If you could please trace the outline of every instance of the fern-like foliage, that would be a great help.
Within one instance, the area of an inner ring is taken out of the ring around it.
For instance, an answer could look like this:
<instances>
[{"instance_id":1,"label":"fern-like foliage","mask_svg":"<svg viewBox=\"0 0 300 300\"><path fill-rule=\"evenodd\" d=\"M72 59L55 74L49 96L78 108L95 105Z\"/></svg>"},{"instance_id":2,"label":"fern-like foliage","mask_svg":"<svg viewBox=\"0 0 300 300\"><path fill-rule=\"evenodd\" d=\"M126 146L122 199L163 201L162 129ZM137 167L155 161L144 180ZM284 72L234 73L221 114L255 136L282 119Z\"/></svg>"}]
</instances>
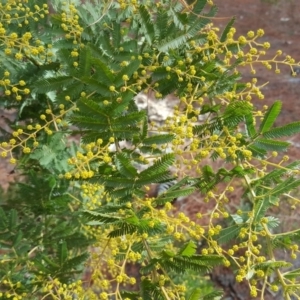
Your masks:
<instances>
[{"instance_id":1,"label":"fern-like foliage","mask_svg":"<svg viewBox=\"0 0 300 300\"><path fill-rule=\"evenodd\" d=\"M233 17L219 35L212 23L218 8L205 0L189 1L131 1L95 0L91 2L77 0L64 4L58 0L51 1L49 12L43 0L11 1L1 4L0 25L0 81L1 107L17 109L15 121L8 121L10 129L1 128L0 156L17 165L12 172L21 173L23 179L0 196L0 246L1 250L0 297L32 299L90 299L115 297L125 299L213 299L220 296L220 292L200 288L200 281L206 281L205 275L219 264L236 264L239 269L236 278L250 281L252 296L257 290L276 289L277 279L269 283L269 274L279 277L287 299L300 286L289 280L299 278L299 269L292 271L289 263L275 259L277 254L273 249L290 251L293 258L297 254L300 237L299 229L281 234L280 216L274 216L274 206L291 202L294 208L299 201L295 195L299 184L299 161L287 162L289 156L277 157L279 151L287 151L289 144L284 138L300 132L300 122L277 126L277 119L282 107L280 100L262 111L256 109L253 97L263 98L255 81L245 83L239 68L253 63L254 43L256 64L267 45L257 41L263 31L249 32L247 37L234 38ZM147 115L160 101L170 104L175 109L159 124ZM151 97L146 110L139 108L139 93ZM281 61L267 60L267 67L271 64L289 64L294 69L293 59ZM174 199L188 196L199 191L195 202L193 197L174 203ZM85 263L92 275L81 281ZM186 203L198 211L184 214ZM192 282L193 273L199 275L196 286ZM134 264L133 276L127 269ZM200 254L197 246L203 241ZM136 287L127 288L136 281Z\"/></svg>"}]
</instances>

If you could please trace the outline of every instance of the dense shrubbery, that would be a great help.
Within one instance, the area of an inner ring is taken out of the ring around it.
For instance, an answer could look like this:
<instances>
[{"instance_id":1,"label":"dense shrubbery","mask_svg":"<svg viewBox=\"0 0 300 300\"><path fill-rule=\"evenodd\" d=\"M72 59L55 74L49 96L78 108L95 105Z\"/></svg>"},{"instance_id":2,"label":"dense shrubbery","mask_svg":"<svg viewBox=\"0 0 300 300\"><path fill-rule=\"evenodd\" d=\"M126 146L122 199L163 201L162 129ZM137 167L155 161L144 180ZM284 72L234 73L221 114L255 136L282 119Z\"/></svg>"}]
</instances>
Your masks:
<instances>
[{"instance_id":1,"label":"dense shrubbery","mask_svg":"<svg viewBox=\"0 0 300 300\"><path fill-rule=\"evenodd\" d=\"M1 195L0 221L1 269L0 299L213 299L223 292L198 287L200 281L205 282L205 274L215 266L222 264L236 271L236 282L248 281L251 296L263 295L268 291L281 292L285 300L300 293L299 270L291 268L291 263L277 259L278 250L289 252L292 258L297 257L300 230L273 233L281 221L269 212L284 198L295 209L300 200L290 193L299 186L299 161L289 162L288 156L280 154L290 145L281 138L300 132L300 122L273 127L282 105L279 101L261 111L256 108L253 100L265 98L260 89L263 85L254 77L251 82L243 82L239 70L247 65L254 76L257 63L278 73L282 64L291 66L291 71L297 64L290 56L282 57L281 50L271 59L264 58L270 43L258 41L264 33L262 29L236 38L232 19L220 35L212 23L217 10L212 1L198 0L189 6L183 1L164 0L159 2L119 0L80 5L52 1L51 13L46 1L9 1L1 5L0 42L0 75L1 107L16 109L16 120L11 125L12 132L3 136L0 146L0 153L25 177L5 195ZM138 109L133 97L142 92L154 94L158 101L172 93L180 99L172 114L162 126L148 121L146 112ZM174 198L188 196L196 191L201 192L203 204L210 203L208 213L189 216L174 209L171 203ZM230 196L238 185L244 187L240 198L249 203L246 210L230 208ZM146 195L150 185L174 181L178 182L154 199Z\"/></svg>"}]
</instances>

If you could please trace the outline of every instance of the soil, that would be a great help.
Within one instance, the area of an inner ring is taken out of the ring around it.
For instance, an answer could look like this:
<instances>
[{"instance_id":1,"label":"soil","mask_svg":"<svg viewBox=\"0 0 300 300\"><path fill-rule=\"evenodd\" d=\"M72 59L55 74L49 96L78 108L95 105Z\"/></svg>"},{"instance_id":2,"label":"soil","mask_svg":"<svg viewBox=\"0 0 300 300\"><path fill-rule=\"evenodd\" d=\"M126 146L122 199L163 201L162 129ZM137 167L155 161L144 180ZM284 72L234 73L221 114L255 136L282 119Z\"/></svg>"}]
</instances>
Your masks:
<instances>
[{"instance_id":1,"label":"soil","mask_svg":"<svg viewBox=\"0 0 300 300\"><path fill-rule=\"evenodd\" d=\"M14 170L14 166L8 163L8 160L0 157L0 196L3 191L7 190L8 187L10 183L14 181L16 174ZM7 136L9 137L8 131L9 132L11 131L9 125L10 121L13 121L17 113L13 110L4 110L0 108L0 142L5 141L7 140Z\"/></svg>"}]
</instances>

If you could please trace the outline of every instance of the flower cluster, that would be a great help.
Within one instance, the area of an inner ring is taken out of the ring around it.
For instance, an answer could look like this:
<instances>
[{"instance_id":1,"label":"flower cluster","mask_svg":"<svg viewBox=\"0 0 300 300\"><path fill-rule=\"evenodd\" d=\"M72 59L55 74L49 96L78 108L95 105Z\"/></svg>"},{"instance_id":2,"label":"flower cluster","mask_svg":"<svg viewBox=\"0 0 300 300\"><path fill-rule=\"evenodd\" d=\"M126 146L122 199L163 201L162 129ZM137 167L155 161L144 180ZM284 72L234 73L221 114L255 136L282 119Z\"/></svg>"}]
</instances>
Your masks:
<instances>
[{"instance_id":1,"label":"flower cluster","mask_svg":"<svg viewBox=\"0 0 300 300\"><path fill-rule=\"evenodd\" d=\"M4 89L4 95L7 96L11 96L18 101L22 100L22 98L30 93L30 89L26 87L26 82L23 80L19 80L19 82L17 83L12 83L10 77L10 72L5 70L2 78L0 81L0 87L1 85Z\"/></svg>"},{"instance_id":2,"label":"flower cluster","mask_svg":"<svg viewBox=\"0 0 300 300\"><path fill-rule=\"evenodd\" d=\"M70 111L74 109L73 106L65 111L65 105L61 104L59 106L59 112L56 116L49 107L45 112L45 114L40 114L40 119L46 123L42 124L38 123L36 124L29 124L25 127L19 128L12 132L12 137L9 141L0 143L1 158L10 157L10 164L16 164L17 162L16 158L14 158L14 151L17 149L21 149L24 154L29 154L33 150L39 146L39 133L42 132L46 133L48 135L52 135L54 131L58 131L58 127L66 125L62 120L65 115Z\"/></svg>"},{"instance_id":3,"label":"flower cluster","mask_svg":"<svg viewBox=\"0 0 300 300\"><path fill-rule=\"evenodd\" d=\"M26 27L33 22L37 22L41 19L44 19L49 13L47 4L43 4L43 6L34 5L33 10L27 5L28 1L9 1L5 4L0 6L1 15L0 30L0 41L1 45L4 49L5 54L9 56L14 56L16 60L21 61L27 57L38 57L43 60L47 54L47 51L41 40L35 36L29 31L22 33L18 28Z\"/></svg>"},{"instance_id":4,"label":"flower cluster","mask_svg":"<svg viewBox=\"0 0 300 300\"><path fill-rule=\"evenodd\" d=\"M204 258L219 258L224 267L236 267L236 282L249 280L250 296L254 297L268 289L278 291L278 284L269 280L270 269L277 269L278 282L287 289L294 283L279 270L272 246L284 244L293 260L299 253L298 245L292 239L299 232L273 233L271 229L278 225L278 220L265 212L278 206L282 194L295 209L300 203L300 199L290 192L299 184L299 162L288 164L289 156L277 153L286 150L286 143L275 139L300 132L298 122L286 127L271 128L280 109L278 103L271 107L256 108L254 99L264 100L263 85L254 77L248 82L237 82L240 69L248 65L254 75L257 63L280 74L280 65L289 65L293 71L298 64L290 56L280 59L282 51L278 50L272 59L263 59L271 45L267 42L259 43L264 31L260 29L235 38L236 31L233 27L221 38L213 24L207 24L192 38L182 37L188 42L180 44L176 38L172 47L168 47L169 36L160 44L155 44L155 34L152 43L146 44L152 37L148 14L152 13L151 6L160 9L167 4L137 1L118 0L106 3L104 11L112 6L115 11L99 21L99 28L103 29L108 38L103 42L89 35L89 25L85 27L74 4L63 4L63 9L52 22L60 34L49 41L39 39L35 31L27 31L27 25L34 25L48 14L48 4L29 6L29 1L8 1L0 6L0 47L11 62L33 66L42 73L41 88L5 68L1 74L0 87L6 99L23 100L21 110L32 102L37 106L35 119L25 117L24 122L15 126L9 139L0 143L0 156L9 158L10 163L16 164L18 155L24 157L44 145L58 132L62 132L68 137L75 132L86 138L70 151L59 171L49 168L53 180L50 195L42 199L42 211L56 212L67 195L67 206L72 214L66 219L72 219L74 212L91 218L91 222L80 223L80 230L94 241L88 265L90 276L85 281L63 282L48 275L43 258L40 270L32 281L43 282L42 294L56 299L123 299L122 287L137 286L137 264L143 275L140 280L152 282L165 299L185 299L186 286L176 283L167 269L177 270L183 266L198 268L197 261L188 261L198 251ZM197 201L201 200L201 208L188 213L167 201L160 203L156 200L167 195L168 191L155 198L146 195L148 184L170 181L169 167L178 179L189 178L184 185L170 192L183 193L188 189L200 191ZM132 98L140 92L162 98L170 89L179 101L162 125L155 122L148 124L145 114L138 111ZM18 292L19 282L14 283L7 278L4 283L6 298L21 299L27 295ZM237 188L242 188L249 205L243 210L230 206L231 197L237 192ZM186 22L193 7L180 0L182 6L172 12L177 23ZM132 51L132 35L142 28L148 35L140 51ZM109 19L124 12L123 28L119 28ZM174 160L163 154L168 148L174 155ZM138 161L146 168L144 173L136 167ZM122 141L131 142L130 147L119 147ZM205 243L198 249L194 249L200 240ZM64 266L64 261L57 263L60 271ZM179 247L190 243L192 249ZM22 75L32 71L24 67ZM224 247L227 237L233 240ZM175 17L182 10L182 19ZM143 26L133 27L140 22L145 22ZM158 12L154 18L164 18ZM133 276L127 266L133 266ZM56 69L54 59L60 60ZM286 242L285 235L290 235L291 239ZM50 259L49 266L57 267ZM47 197L51 203L44 206ZM40 32L47 30L40 25ZM93 118L104 118L94 122ZM68 121L75 122L73 128ZM50 221L45 228L52 227Z\"/></svg>"}]
</instances>

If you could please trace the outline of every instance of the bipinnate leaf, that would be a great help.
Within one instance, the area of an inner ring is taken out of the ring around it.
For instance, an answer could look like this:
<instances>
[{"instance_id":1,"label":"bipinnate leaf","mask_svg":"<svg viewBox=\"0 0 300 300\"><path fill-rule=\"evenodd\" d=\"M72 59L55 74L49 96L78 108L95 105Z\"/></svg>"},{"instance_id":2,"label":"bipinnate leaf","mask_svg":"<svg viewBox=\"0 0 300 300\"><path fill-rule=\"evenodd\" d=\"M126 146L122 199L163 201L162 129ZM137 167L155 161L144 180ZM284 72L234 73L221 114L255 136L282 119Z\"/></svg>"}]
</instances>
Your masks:
<instances>
[{"instance_id":1,"label":"bipinnate leaf","mask_svg":"<svg viewBox=\"0 0 300 300\"><path fill-rule=\"evenodd\" d=\"M172 142L175 136L172 134L158 134L160 135L155 135L148 137L142 140L145 145L160 144L165 144L171 142Z\"/></svg>"},{"instance_id":2,"label":"bipinnate leaf","mask_svg":"<svg viewBox=\"0 0 300 300\"><path fill-rule=\"evenodd\" d=\"M222 295L223 297L224 292L220 290L217 290L213 291L209 293L208 293L199 299L204 300L216 300L221 299Z\"/></svg>"},{"instance_id":3,"label":"bipinnate leaf","mask_svg":"<svg viewBox=\"0 0 300 300\"><path fill-rule=\"evenodd\" d=\"M296 268L298 269L295 269L291 271L289 271L283 274L284 278L286 278L290 280L292 280L300 277L300 268Z\"/></svg>"},{"instance_id":4,"label":"bipinnate leaf","mask_svg":"<svg viewBox=\"0 0 300 300\"><path fill-rule=\"evenodd\" d=\"M58 247L58 251L57 249L58 253L59 261L60 266L62 266L65 262L66 261L68 256L68 252L67 245L65 241L61 240L60 242L59 240Z\"/></svg>"},{"instance_id":5,"label":"bipinnate leaf","mask_svg":"<svg viewBox=\"0 0 300 300\"><path fill-rule=\"evenodd\" d=\"M287 149L290 145L290 143L288 142L273 140L263 138L259 138L254 141L253 145L258 148L263 150L270 151L286 151Z\"/></svg>"},{"instance_id":6,"label":"bipinnate leaf","mask_svg":"<svg viewBox=\"0 0 300 300\"><path fill-rule=\"evenodd\" d=\"M62 76L48 78L44 78L37 81L34 85L34 90L38 93L43 93L58 90L71 84L74 82L73 77L71 76L66 75L62 75Z\"/></svg>"},{"instance_id":7,"label":"bipinnate leaf","mask_svg":"<svg viewBox=\"0 0 300 300\"><path fill-rule=\"evenodd\" d=\"M150 45L153 43L155 35L155 28L153 24L153 19L152 21L151 16L147 8L143 5L139 5L139 14L141 19L141 23L145 28L145 32L144 30L145 37Z\"/></svg>"},{"instance_id":8,"label":"bipinnate leaf","mask_svg":"<svg viewBox=\"0 0 300 300\"><path fill-rule=\"evenodd\" d=\"M232 27L235 21L235 18L232 18L228 23L224 29L220 38L221 43L222 42L225 42L227 38L227 35Z\"/></svg>"},{"instance_id":9,"label":"bipinnate leaf","mask_svg":"<svg viewBox=\"0 0 300 300\"><path fill-rule=\"evenodd\" d=\"M190 295L189 294L188 300L197 300L201 299L202 291L200 288L194 288Z\"/></svg>"},{"instance_id":10,"label":"bipinnate leaf","mask_svg":"<svg viewBox=\"0 0 300 300\"><path fill-rule=\"evenodd\" d=\"M128 178L133 178L137 175L137 171L133 166L131 163L130 159L126 157L125 153L117 153L115 161L116 161L116 166L119 172L124 176Z\"/></svg>"},{"instance_id":11,"label":"bipinnate leaf","mask_svg":"<svg viewBox=\"0 0 300 300\"><path fill-rule=\"evenodd\" d=\"M236 224L236 225L229 226L221 230L218 237L218 242L221 244L227 243L236 238L238 235L241 229L241 226L240 226Z\"/></svg>"},{"instance_id":12,"label":"bipinnate leaf","mask_svg":"<svg viewBox=\"0 0 300 300\"><path fill-rule=\"evenodd\" d=\"M273 138L279 138L283 137L290 136L297 134L300 132L300 122L292 122L292 123L282 126L273 128L263 133L263 137L268 139Z\"/></svg>"},{"instance_id":13,"label":"bipinnate leaf","mask_svg":"<svg viewBox=\"0 0 300 300\"><path fill-rule=\"evenodd\" d=\"M183 256L187 256L189 257L195 254L196 252L196 246L194 242L190 241L189 242L185 244L183 248L180 250L178 254L182 255Z\"/></svg>"},{"instance_id":14,"label":"bipinnate leaf","mask_svg":"<svg viewBox=\"0 0 300 300\"><path fill-rule=\"evenodd\" d=\"M265 115L263 119L259 129L259 133L262 134L269 130L273 125L281 110L282 104L280 101L275 101L272 105L268 110Z\"/></svg>"}]
</instances>

